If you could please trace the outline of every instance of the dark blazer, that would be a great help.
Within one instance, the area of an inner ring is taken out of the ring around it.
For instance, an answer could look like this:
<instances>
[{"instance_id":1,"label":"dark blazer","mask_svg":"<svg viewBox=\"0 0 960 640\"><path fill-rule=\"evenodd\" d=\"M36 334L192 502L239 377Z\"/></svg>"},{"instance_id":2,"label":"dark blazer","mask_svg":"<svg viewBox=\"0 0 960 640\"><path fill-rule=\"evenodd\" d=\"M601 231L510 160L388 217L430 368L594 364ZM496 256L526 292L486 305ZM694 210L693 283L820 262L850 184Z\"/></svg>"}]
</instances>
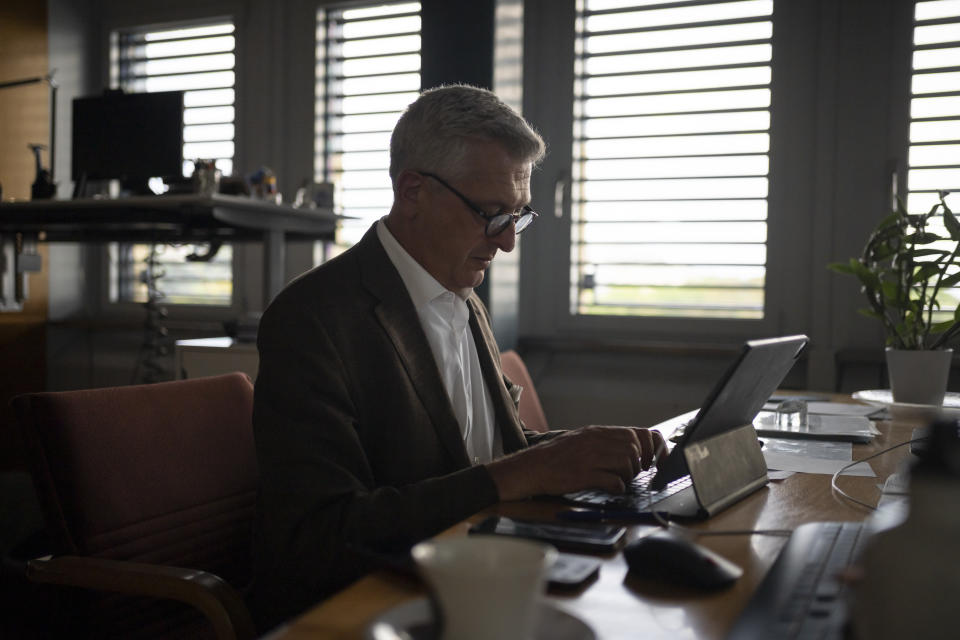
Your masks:
<instances>
[{"instance_id":1,"label":"dark blazer","mask_svg":"<svg viewBox=\"0 0 960 640\"><path fill-rule=\"evenodd\" d=\"M255 388L254 427L261 483L256 544L256 574L254 607L263 628L298 612L359 577L369 568L353 550L359 547L381 550L406 545L437 533L498 500L497 490L485 466L471 467L455 416L418 315L402 280L371 227L357 246L292 282L273 301L262 317L258 337L260 364ZM501 375L498 349L485 307L473 293L467 300L471 327L506 454L544 436L523 430L515 405L520 390Z\"/></svg>"}]
</instances>

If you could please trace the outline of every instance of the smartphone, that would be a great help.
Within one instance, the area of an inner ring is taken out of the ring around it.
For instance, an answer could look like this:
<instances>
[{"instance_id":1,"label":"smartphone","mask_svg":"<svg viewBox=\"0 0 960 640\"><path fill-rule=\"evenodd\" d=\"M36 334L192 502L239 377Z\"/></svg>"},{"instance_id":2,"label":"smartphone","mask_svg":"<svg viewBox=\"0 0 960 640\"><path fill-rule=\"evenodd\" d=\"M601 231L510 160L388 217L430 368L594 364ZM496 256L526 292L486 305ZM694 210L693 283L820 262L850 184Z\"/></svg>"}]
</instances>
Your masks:
<instances>
[{"instance_id":1,"label":"smartphone","mask_svg":"<svg viewBox=\"0 0 960 640\"><path fill-rule=\"evenodd\" d=\"M521 520L499 516L492 516L469 528L470 534L491 534L512 536L533 539L553 544L559 549L564 550L599 553L614 552L624 537L626 530L623 526L606 524L584 525L549 523Z\"/></svg>"},{"instance_id":2,"label":"smartphone","mask_svg":"<svg viewBox=\"0 0 960 640\"><path fill-rule=\"evenodd\" d=\"M578 589L595 580L599 574L602 559L599 558L569 553L558 553L557 559L549 568L547 572L547 579L548 587L556 591L569 591Z\"/></svg>"}]
</instances>

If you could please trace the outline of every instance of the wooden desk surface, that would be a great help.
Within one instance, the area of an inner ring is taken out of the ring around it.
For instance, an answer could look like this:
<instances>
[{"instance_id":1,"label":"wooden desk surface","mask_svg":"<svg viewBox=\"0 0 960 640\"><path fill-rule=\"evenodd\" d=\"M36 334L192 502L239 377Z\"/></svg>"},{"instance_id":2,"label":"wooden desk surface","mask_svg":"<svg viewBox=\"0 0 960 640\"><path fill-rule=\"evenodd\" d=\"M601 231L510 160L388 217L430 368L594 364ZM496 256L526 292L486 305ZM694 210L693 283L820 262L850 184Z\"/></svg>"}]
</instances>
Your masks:
<instances>
[{"instance_id":1,"label":"wooden desk surface","mask_svg":"<svg viewBox=\"0 0 960 640\"><path fill-rule=\"evenodd\" d=\"M572 595L548 595L555 604L588 622L601 640L636 638L715 639L724 638L788 538L765 535L702 536L697 541L742 566L745 575L731 588L710 594L629 577L622 553L606 555L598 580ZM817 521L860 521L869 515L869 510L832 493L829 475L797 473L782 481L774 482L705 522L691 526L710 531L770 529L793 529L803 523ZM394 605L424 595L424 588L412 578L384 572L369 575L310 610L270 637L288 640L318 638L337 640L359 640L370 621ZM837 483L849 494L869 504L876 504L880 494L879 487L909 454L906 446L869 461L878 477L841 477ZM466 535L469 525L492 513L549 520L564 506L542 501L502 503L457 525L440 535ZM854 445L853 459L859 459L910 439L912 429L923 424L920 417L876 423L882 434L869 445ZM631 526L630 539L643 534L649 527Z\"/></svg>"}]
</instances>

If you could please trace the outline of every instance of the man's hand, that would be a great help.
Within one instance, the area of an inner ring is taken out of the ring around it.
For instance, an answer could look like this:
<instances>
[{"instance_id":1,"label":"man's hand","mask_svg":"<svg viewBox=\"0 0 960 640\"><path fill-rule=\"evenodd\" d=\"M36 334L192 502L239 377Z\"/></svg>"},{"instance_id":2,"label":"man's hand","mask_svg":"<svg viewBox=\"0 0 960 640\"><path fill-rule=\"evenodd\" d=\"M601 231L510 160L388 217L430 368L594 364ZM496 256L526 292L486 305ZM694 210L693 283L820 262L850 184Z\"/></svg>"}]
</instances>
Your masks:
<instances>
[{"instance_id":1,"label":"man's hand","mask_svg":"<svg viewBox=\"0 0 960 640\"><path fill-rule=\"evenodd\" d=\"M584 489L600 489L612 492L623 492L627 484L643 469L648 469L654 462L654 456L665 456L666 448L663 438L658 432L640 428L605 426L589 426L567 432L540 444L492 462L487 465L497 487L501 500L515 500L537 495L558 495Z\"/></svg>"}]
</instances>

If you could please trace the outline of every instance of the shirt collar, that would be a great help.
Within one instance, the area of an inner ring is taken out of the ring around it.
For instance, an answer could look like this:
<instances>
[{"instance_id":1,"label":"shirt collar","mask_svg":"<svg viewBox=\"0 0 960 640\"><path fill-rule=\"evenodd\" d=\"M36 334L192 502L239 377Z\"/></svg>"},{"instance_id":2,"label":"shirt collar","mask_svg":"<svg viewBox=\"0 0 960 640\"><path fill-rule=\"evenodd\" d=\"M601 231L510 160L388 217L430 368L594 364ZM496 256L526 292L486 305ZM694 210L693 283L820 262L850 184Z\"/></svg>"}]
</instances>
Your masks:
<instances>
[{"instance_id":1,"label":"shirt collar","mask_svg":"<svg viewBox=\"0 0 960 640\"><path fill-rule=\"evenodd\" d=\"M385 217L376 222L376 230L378 238L391 261L397 269L407 289L415 308L419 309L427 305L433 300L449 291L422 267L403 247L392 234L385 223Z\"/></svg>"}]
</instances>

